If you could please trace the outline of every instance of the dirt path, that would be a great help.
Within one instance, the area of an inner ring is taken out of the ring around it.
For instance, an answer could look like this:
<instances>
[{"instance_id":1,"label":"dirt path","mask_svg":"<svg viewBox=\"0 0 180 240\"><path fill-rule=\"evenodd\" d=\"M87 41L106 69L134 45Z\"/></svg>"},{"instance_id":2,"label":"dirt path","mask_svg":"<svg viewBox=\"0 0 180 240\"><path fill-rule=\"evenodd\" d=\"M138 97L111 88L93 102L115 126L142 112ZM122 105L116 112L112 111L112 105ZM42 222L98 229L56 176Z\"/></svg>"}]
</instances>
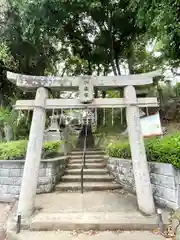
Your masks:
<instances>
[{"instance_id":1,"label":"dirt path","mask_svg":"<svg viewBox=\"0 0 180 240\"><path fill-rule=\"evenodd\" d=\"M9 211L11 210L12 206L11 204L1 203L0 204L0 240L5 240L6 238L6 223Z\"/></svg>"}]
</instances>

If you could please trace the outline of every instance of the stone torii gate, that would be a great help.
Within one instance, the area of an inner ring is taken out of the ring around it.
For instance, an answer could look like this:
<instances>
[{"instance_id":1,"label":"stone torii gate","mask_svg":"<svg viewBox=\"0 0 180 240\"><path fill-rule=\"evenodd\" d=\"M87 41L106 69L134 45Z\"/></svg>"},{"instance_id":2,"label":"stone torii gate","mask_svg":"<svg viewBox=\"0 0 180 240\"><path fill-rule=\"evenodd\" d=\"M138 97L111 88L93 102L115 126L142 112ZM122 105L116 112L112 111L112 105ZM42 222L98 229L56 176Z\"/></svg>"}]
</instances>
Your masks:
<instances>
[{"instance_id":1,"label":"stone torii gate","mask_svg":"<svg viewBox=\"0 0 180 240\"><path fill-rule=\"evenodd\" d=\"M15 107L16 109L25 110L33 110L33 115L29 137L21 189L18 207L18 212L25 221L33 214L36 192L39 166L40 164L46 114L46 110L56 109L89 108L126 108L126 114L133 167L138 205L140 211L141 211L148 215L155 213L155 207L153 198L152 189L146 156L143 137L141 133L139 110L140 107L153 107L158 106L157 98L137 98L136 93L135 86L145 85L153 83L153 77L159 76L162 74L158 71L148 73L135 75L121 76L88 76L66 77L47 77L23 75L7 72L7 78L25 91L36 91L36 95L35 100L17 100ZM124 98L110 98L106 99L98 98L94 98L93 94L95 88L102 90L119 89L120 87L124 87ZM48 99L48 89L63 91L68 91L79 90L79 99Z\"/></svg>"}]
</instances>

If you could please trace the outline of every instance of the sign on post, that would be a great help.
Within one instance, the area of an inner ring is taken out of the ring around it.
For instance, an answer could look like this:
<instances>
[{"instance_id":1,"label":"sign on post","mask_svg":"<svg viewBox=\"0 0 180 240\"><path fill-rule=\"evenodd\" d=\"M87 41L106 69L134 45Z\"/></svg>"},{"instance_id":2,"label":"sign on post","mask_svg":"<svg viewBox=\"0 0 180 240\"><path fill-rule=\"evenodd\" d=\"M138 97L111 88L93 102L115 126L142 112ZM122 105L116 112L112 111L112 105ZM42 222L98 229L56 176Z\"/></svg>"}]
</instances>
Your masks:
<instances>
[{"instance_id":1,"label":"sign on post","mask_svg":"<svg viewBox=\"0 0 180 240\"><path fill-rule=\"evenodd\" d=\"M142 134L145 137L158 136L162 136L163 134L162 128L161 125L159 113L157 111L157 113L150 116L144 117L140 119Z\"/></svg>"}]
</instances>

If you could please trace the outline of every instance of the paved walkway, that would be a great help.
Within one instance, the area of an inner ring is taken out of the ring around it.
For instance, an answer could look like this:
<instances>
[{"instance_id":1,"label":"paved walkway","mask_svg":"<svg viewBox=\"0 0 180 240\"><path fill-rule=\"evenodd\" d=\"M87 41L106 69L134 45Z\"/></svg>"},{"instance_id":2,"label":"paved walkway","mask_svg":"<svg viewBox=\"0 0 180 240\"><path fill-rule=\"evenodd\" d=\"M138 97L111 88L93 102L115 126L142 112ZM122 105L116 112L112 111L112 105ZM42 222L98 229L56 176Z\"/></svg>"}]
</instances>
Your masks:
<instances>
[{"instance_id":1,"label":"paved walkway","mask_svg":"<svg viewBox=\"0 0 180 240\"><path fill-rule=\"evenodd\" d=\"M42 194L36 196L36 206L37 210L32 219L31 226L30 224L31 231L21 231L21 233L17 235L11 232L8 232L8 240L57 240L61 239L66 240L143 240L163 240L167 239L158 234L154 234L153 231L127 231L130 229L150 229L154 230L157 229L157 220L156 216L150 217L143 216L138 210L135 196L123 191L109 192L102 191L100 192L85 192L84 194L67 192L58 193ZM164 209L164 219L167 224L168 212ZM117 229L124 229L125 231L112 231ZM105 231L108 229L109 227L109 231ZM97 229L102 231L96 231Z\"/></svg>"},{"instance_id":2,"label":"paved walkway","mask_svg":"<svg viewBox=\"0 0 180 240\"><path fill-rule=\"evenodd\" d=\"M82 194L78 192L62 192L60 193L56 192L45 194L41 194L36 196L36 208L39 208L41 213L61 213L84 212L119 212L132 213L136 213L140 214L137 204L136 196L127 192L123 190L105 191L97 191L85 192ZM161 209L165 212L168 211L165 209Z\"/></svg>"},{"instance_id":3,"label":"paved walkway","mask_svg":"<svg viewBox=\"0 0 180 240\"><path fill-rule=\"evenodd\" d=\"M61 240L165 240L164 236L154 234L150 232L147 231L141 232L136 231L132 232L124 232L120 233L116 232L108 232L110 231L102 232L89 232L78 234L75 233L77 232L34 232L24 231L19 234L16 238L12 236L7 240L57 240L63 239Z\"/></svg>"},{"instance_id":4,"label":"paved walkway","mask_svg":"<svg viewBox=\"0 0 180 240\"><path fill-rule=\"evenodd\" d=\"M139 212L137 209L137 204L136 197L133 195L128 193L123 190L118 190L114 191L97 191L85 192L82 194L78 192L67 192L57 193L57 192L46 194L36 195L36 207L41 209L40 212L43 213L57 213L92 212Z\"/></svg>"},{"instance_id":5,"label":"paved walkway","mask_svg":"<svg viewBox=\"0 0 180 240\"><path fill-rule=\"evenodd\" d=\"M4 240L6 235L5 232L6 226L6 222L8 214L9 210L10 212L11 206L10 204L0 203L0 240Z\"/></svg>"},{"instance_id":6,"label":"paved walkway","mask_svg":"<svg viewBox=\"0 0 180 240\"><path fill-rule=\"evenodd\" d=\"M83 194L66 192L38 195L36 198L36 206L38 210L32 219L31 225L31 229L43 231L44 230L58 230L58 229L67 231L80 230L84 230L86 231L94 229L102 231L111 230L111 231L119 229L124 230L153 230L158 228L157 219L156 215L148 217L143 215L138 211L136 197L133 195L122 191L110 192L104 191L98 192L86 192ZM165 224L168 224L169 213L163 208L163 219Z\"/></svg>"}]
</instances>

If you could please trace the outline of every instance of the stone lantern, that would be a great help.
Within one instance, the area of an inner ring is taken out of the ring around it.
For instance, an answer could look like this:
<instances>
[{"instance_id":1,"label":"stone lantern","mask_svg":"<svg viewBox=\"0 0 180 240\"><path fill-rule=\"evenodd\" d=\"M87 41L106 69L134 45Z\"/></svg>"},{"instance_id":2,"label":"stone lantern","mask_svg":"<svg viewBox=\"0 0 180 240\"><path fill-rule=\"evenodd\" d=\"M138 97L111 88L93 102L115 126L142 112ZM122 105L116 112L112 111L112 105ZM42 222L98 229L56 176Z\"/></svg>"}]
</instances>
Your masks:
<instances>
[{"instance_id":1,"label":"stone lantern","mask_svg":"<svg viewBox=\"0 0 180 240\"><path fill-rule=\"evenodd\" d=\"M62 131L60 127L58 122L60 117L58 114L55 114L51 116L50 117L51 120L49 128L45 130L44 139L46 141L61 141L63 139L62 132Z\"/></svg>"}]
</instances>

